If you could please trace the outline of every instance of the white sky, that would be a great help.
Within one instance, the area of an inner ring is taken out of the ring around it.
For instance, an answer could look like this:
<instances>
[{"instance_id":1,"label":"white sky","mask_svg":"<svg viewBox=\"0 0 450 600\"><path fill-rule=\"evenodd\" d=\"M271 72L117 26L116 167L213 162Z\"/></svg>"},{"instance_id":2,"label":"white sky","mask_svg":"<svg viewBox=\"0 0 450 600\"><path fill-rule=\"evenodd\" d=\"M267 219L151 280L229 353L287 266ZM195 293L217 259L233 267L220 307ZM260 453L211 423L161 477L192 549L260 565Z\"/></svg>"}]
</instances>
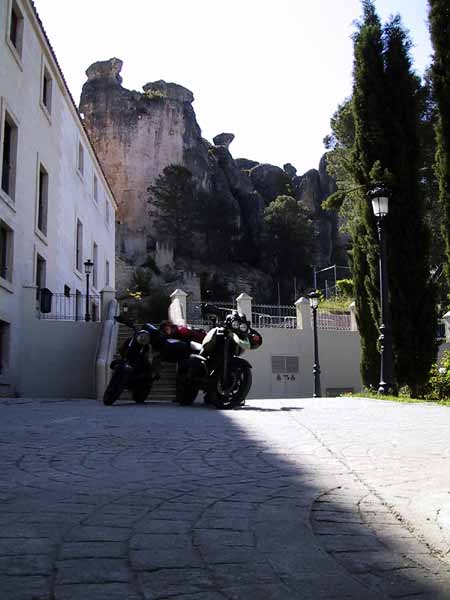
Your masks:
<instances>
[{"instance_id":1,"label":"white sky","mask_svg":"<svg viewBox=\"0 0 450 600\"><path fill-rule=\"evenodd\" d=\"M229 149L235 158L243 157L280 166L289 161L302 173L317 166L324 149L322 140L329 131L329 120L338 105L351 93L353 56L350 36L355 29L352 22L361 15L360 0L34 0L74 99L78 103L87 67L94 62L116 57L124 61L122 73L124 87L140 90L145 83L162 79L185 86L195 94L194 109L204 137L210 141L219 132L233 132L236 137ZM427 0L376 0L377 10L383 21L391 14L400 13L412 36L414 65L420 75L429 64L431 52L427 22Z\"/></svg>"}]
</instances>

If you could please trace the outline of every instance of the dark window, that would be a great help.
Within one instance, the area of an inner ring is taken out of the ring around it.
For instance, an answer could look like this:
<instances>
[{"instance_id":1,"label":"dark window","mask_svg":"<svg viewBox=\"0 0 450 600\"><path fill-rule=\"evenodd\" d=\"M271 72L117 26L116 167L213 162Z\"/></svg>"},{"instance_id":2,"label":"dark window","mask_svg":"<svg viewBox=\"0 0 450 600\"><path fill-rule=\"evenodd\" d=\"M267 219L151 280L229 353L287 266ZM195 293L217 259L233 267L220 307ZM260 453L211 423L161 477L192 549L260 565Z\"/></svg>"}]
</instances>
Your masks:
<instances>
[{"instance_id":1,"label":"dark window","mask_svg":"<svg viewBox=\"0 0 450 600\"><path fill-rule=\"evenodd\" d=\"M4 372L6 368L8 363L9 347L9 329L10 325L7 322L0 320L0 374Z\"/></svg>"},{"instance_id":2,"label":"dark window","mask_svg":"<svg viewBox=\"0 0 450 600\"><path fill-rule=\"evenodd\" d=\"M46 260L42 257L38 253L36 263L36 286L39 288L44 288L46 283Z\"/></svg>"},{"instance_id":3,"label":"dark window","mask_svg":"<svg viewBox=\"0 0 450 600\"><path fill-rule=\"evenodd\" d=\"M1 186L3 191L12 199L14 199L15 185L15 171L17 143L17 128L12 121L8 113L5 113L5 117L3 131L2 167Z\"/></svg>"},{"instance_id":4,"label":"dark window","mask_svg":"<svg viewBox=\"0 0 450 600\"><path fill-rule=\"evenodd\" d=\"M77 163L78 170L83 176L84 172L84 149L81 143L79 143L78 148L78 165Z\"/></svg>"},{"instance_id":5,"label":"dark window","mask_svg":"<svg viewBox=\"0 0 450 600\"><path fill-rule=\"evenodd\" d=\"M83 233L83 227L81 222L77 219L76 234L76 269L81 272L82 270L82 255Z\"/></svg>"},{"instance_id":6,"label":"dark window","mask_svg":"<svg viewBox=\"0 0 450 600\"><path fill-rule=\"evenodd\" d=\"M10 34L10 40L16 48L18 36L18 28L19 20L17 14L13 8L11 15Z\"/></svg>"},{"instance_id":7,"label":"dark window","mask_svg":"<svg viewBox=\"0 0 450 600\"><path fill-rule=\"evenodd\" d=\"M47 235L47 227L48 205L48 175L44 168L43 168L41 164L39 171L38 188L38 209L37 226L40 231L45 235Z\"/></svg>"},{"instance_id":8,"label":"dark window","mask_svg":"<svg viewBox=\"0 0 450 600\"><path fill-rule=\"evenodd\" d=\"M2 221L0 221L0 277L9 281L12 281L12 265L13 243L13 231Z\"/></svg>"},{"instance_id":9,"label":"dark window","mask_svg":"<svg viewBox=\"0 0 450 600\"><path fill-rule=\"evenodd\" d=\"M77 321L82 319L82 295L80 291L76 289L75 296L75 320Z\"/></svg>"},{"instance_id":10,"label":"dark window","mask_svg":"<svg viewBox=\"0 0 450 600\"><path fill-rule=\"evenodd\" d=\"M70 297L70 293L71 289L68 285L64 285L64 296L66 297Z\"/></svg>"},{"instance_id":11,"label":"dark window","mask_svg":"<svg viewBox=\"0 0 450 600\"><path fill-rule=\"evenodd\" d=\"M93 248L93 265L94 263L92 274L92 284L94 288L97 288L98 280L98 247L96 243L94 241Z\"/></svg>"},{"instance_id":12,"label":"dark window","mask_svg":"<svg viewBox=\"0 0 450 600\"><path fill-rule=\"evenodd\" d=\"M109 262L110 261L106 260L105 269L105 286L108 287L109 287L110 283L110 267Z\"/></svg>"},{"instance_id":13,"label":"dark window","mask_svg":"<svg viewBox=\"0 0 450 600\"><path fill-rule=\"evenodd\" d=\"M10 22L10 26L9 37L12 44L15 47L20 57L22 52L23 26L23 17L15 1L13 1L12 5Z\"/></svg>"},{"instance_id":14,"label":"dark window","mask_svg":"<svg viewBox=\"0 0 450 600\"><path fill-rule=\"evenodd\" d=\"M46 108L49 113L51 112L52 88L52 79L47 69L45 67L44 70L42 85L42 102Z\"/></svg>"}]
</instances>

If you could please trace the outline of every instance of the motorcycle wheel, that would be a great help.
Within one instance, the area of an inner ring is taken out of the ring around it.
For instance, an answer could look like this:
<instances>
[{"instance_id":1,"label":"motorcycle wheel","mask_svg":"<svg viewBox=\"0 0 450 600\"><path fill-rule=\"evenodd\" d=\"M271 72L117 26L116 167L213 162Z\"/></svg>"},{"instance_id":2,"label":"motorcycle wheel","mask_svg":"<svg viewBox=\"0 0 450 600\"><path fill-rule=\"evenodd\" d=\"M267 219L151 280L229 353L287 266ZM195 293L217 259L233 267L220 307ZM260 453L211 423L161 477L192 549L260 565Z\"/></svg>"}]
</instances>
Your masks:
<instances>
[{"instance_id":1,"label":"motorcycle wheel","mask_svg":"<svg viewBox=\"0 0 450 600\"><path fill-rule=\"evenodd\" d=\"M141 386L135 387L132 391L132 397L135 403L141 404L145 402L146 401L151 389L151 386L147 385L143 385Z\"/></svg>"},{"instance_id":2,"label":"motorcycle wheel","mask_svg":"<svg viewBox=\"0 0 450 600\"><path fill-rule=\"evenodd\" d=\"M177 382L176 391L176 402L182 406L189 406L193 404L197 396L199 390L198 386L191 383L182 382Z\"/></svg>"},{"instance_id":3,"label":"motorcycle wheel","mask_svg":"<svg viewBox=\"0 0 450 600\"><path fill-rule=\"evenodd\" d=\"M251 387L252 381L252 373L251 368L244 366L240 366L230 370L229 374L230 380L227 386L223 385L222 377L218 376L211 377L208 388L207 394L210 402L215 405L217 409L231 409L244 404L247 395Z\"/></svg>"},{"instance_id":4,"label":"motorcycle wheel","mask_svg":"<svg viewBox=\"0 0 450 600\"><path fill-rule=\"evenodd\" d=\"M120 396L124 388L124 380L123 373L119 370L115 370L112 376L104 393L103 397L103 401L104 405L109 406L113 405Z\"/></svg>"}]
</instances>

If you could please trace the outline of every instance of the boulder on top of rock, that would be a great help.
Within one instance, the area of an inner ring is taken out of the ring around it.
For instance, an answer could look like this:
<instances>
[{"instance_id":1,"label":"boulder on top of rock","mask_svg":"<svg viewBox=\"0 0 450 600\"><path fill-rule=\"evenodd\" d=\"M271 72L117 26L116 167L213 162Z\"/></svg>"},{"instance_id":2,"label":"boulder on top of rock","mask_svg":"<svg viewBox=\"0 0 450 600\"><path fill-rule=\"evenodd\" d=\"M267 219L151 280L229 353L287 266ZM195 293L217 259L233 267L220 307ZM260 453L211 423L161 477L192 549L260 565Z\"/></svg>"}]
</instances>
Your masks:
<instances>
[{"instance_id":1,"label":"boulder on top of rock","mask_svg":"<svg viewBox=\"0 0 450 600\"><path fill-rule=\"evenodd\" d=\"M192 92L183 86L173 83L168 83L163 80L157 80L159 81L146 83L143 87L143 90L147 97L154 99L161 98L165 98L182 102L192 103L194 100L194 96Z\"/></svg>"},{"instance_id":2,"label":"boulder on top of rock","mask_svg":"<svg viewBox=\"0 0 450 600\"><path fill-rule=\"evenodd\" d=\"M239 169L243 171L248 171L253 168L260 164L259 162L252 160L244 158L236 158L235 162Z\"/></svg>"},{"instance_id":3,"label":"boulder on top of rock","mask_svg":"<svg viewBox=\"0 0 450 600\"><path fill-rule=\"evenodd\" d=\"M288 194L290 193L289 186L290 180L284 171L279 167L268 164L259 164L250 170L250 174L251 180L254 187L263 197L268 202L272 202L278 196Z\"/></svg>"},{"instance_id":4,"label":"boulder on top of rock","mask_svg":"<svg viewBox=\"0 0 450 600\"><path fill-rule=\"evenodd\" d=\"M108 60L95 62L89 66L85 73L86 73L89 82L96 79L110 79L120 84L122 83L122 79L120 73L123 65L123 61L117 58L112 58Z\"/></svg>"},{"instance_id":5,"label":"boulder on top of rock","mask_svg":"<svg viewBox=\"0 0 450 600\"><path fill-rule=\"evenodd\" d=\"M283 165L283 169L290 179L293 179L297 174L297 170L291 163L287 163Z\"/></svg>"},{"instance_id":6,"label":"boulder on top of rock","mask_svg":"<svg viewBox=\"0 0 450 600\"><path fill-rule=\"evenodd\" d=\"M223 133L216 135L213 139L213 143L217 146L225 146L227 149L231 143L234 139L235 135L231 133Z\"/></svg>"}]
</instances>

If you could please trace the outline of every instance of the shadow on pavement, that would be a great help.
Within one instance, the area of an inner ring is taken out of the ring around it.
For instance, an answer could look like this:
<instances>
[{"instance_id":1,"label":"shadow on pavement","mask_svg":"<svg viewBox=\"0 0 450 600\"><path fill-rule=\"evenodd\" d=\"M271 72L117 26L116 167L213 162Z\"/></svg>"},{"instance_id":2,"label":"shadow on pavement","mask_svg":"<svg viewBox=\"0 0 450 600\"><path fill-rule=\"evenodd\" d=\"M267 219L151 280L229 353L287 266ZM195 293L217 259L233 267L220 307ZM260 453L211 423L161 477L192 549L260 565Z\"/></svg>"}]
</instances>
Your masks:
<instances>
[{"instance_id":1,"label":"shadow on pavement","mask_svg":"<svg viewBox=\"0 0 450 600\"><path fill-rule=\"evenodd\" d=\"M201 406L181 408L173 404L149 403L142 406L124 403L108 408L94 401L49 404L33 401L17 405L0 403L2 414L0 425L0 598L11 600L105 600L161 600L166 597L181 600L370 600L389 598L449 599L448 582L439 570L442 566L419 540L412 538L386 506L302 423L302 412L307 406L264 408L255 404L236 411L198 410Z\"/></svg>"}]
</instances>

